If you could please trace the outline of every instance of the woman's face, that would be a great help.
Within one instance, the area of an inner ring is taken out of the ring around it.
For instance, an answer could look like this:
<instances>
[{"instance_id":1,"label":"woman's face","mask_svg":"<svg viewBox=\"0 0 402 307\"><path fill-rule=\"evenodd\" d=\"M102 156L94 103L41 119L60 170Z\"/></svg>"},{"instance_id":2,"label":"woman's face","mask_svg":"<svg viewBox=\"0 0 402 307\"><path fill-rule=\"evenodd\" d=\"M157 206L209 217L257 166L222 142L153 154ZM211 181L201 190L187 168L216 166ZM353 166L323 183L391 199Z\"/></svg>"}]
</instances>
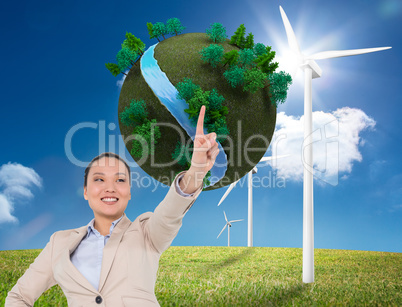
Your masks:
<instances>
[{"instance_id":1,"label":"woman's face","mask_svg":"<svg viewBox=\"0 0 402 307\"><path fill-rule=\"evenodd\" d=\"M128 170L127 169L123 162L115 158L103 157L93 163L88 174L87 187L84 187L84 198L89 201L89 205L94 212L95 219L97 216L114 220L115 220L121 217L124 212L131 197L129 178Z\"/></svg>"}]
</instances>

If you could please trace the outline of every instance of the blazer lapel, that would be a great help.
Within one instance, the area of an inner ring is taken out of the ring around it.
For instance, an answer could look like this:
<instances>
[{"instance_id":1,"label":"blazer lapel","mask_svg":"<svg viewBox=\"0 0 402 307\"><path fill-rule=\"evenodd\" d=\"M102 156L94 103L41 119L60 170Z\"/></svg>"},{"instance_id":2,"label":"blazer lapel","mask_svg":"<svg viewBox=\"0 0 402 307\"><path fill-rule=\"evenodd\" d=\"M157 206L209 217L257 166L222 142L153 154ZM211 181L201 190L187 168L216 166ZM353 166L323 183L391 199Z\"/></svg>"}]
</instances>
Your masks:
<instances>
[{"instance_id":1,"label":"blazer lapel","mask_svg":"<svg viewBox=\"0 0 402 307\"><path fill-rule=\"evenodd\" d=\"M78 270L71 261L70 258L71 253L75 250L83 238L87 233L87 226L84 226L73 230L70 234L69 240L68 244L63 252L62 259L63 265L63 269L64 267L66 273L75 281L83 287L92 292L99 293L82 274Z\"/></svg>"},{"instance_id":2,"label":"blazer lapel","mask_svg":"<svg viewBox=\"0 0 402 307\"><path fill-rule=\"evenodd\" d=\"M99 292L101 292L103 287L112 265L117 249L124 234L131 222L124 213L122 218L113 230L112 234L106 244L103 250L102 266L101 271L99 287Z\"/></svg>"}]
</instances>

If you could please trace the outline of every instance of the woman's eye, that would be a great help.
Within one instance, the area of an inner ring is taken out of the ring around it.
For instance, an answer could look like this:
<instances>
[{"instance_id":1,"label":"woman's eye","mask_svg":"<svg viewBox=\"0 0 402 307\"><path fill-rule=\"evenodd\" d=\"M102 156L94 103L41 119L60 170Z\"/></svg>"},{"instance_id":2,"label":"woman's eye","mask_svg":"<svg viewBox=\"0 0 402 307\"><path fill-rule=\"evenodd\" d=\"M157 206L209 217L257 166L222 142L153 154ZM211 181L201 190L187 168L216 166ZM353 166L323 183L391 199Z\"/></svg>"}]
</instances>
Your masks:
<instances>
[{"instance_id":1,"label":"woman's eye","mask_svg":"<svg viewBox=\"0 0 402 307\"><path fill-rule=\"evenodd\" d=\"M103 179L101 178L95 178L94 181L103 181ZM123 179L117 179L118 182L124 182L127 180Z\"/></svg>"}]
</instances>

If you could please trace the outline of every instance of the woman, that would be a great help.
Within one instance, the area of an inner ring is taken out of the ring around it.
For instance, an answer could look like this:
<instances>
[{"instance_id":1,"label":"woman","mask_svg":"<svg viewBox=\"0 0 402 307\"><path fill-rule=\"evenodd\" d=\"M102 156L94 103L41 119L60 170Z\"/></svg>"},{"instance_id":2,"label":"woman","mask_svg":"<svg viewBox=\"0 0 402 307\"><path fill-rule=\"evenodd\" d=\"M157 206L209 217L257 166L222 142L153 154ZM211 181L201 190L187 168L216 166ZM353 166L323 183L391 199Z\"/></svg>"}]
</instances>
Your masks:
<instances>
[{"instance_id":1,"label":"woman","mask_svg":"<svg viewBox=\"0 0 402 307\"><path fill-rule=\"evenodd\" d=\"M88 225L75 229L60 231L53 234L46 246L8 294L4 306L32 306L40 295L55 284L59 284L67 298L68 306L109 306L113 307L124 306L159 306L154 291L160 255L169 247L181 226L183 216L193 204L202 189L203 178L212 167L219 151L215 133L204 135L203 126L205 106L202 106L198 120L191 166L188 171L178 174L164 199L153 212L147 212L137 217L133 223L127 218L124 212L131 197L130 188L130 169L125 161L113 153L105 153L93 159L85 171L84 182L84 196L94 213L94 218Z\"/></svg>"}]
</instances>

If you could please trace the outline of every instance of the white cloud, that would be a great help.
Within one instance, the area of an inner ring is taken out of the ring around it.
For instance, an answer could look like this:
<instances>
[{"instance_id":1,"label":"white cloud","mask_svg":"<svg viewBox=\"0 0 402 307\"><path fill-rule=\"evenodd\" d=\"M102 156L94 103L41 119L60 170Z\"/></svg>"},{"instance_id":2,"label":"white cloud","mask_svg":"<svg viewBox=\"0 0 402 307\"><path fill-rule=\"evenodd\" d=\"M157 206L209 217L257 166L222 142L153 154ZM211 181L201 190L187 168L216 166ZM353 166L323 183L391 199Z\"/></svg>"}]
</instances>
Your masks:
<instances>
[{"instance_id":1,"label":"white cloud","mask_svg":"<svg viewBox=\"0 0 402 307\"><path fill-rule=\"evenodd\" d=\"M329 184L336 185L340 174L341 173L351 173L354 161L361 162L362 158L359 148L363 142L360 136L361 132L366 129L372 129L375 125L375 121L359 109L345 107L330 113L325 113L321 111L313 112L313 148L314 176ZM289 154L292 156L271 162L272 167L277 170L277 175L285 178L288 180L303 181L303 173L302 149L309 145L303 145L304 135L304 116L299 117L289 116L282 112L277 114L277 124L271 147L273 155L282 155ZM340 179L347 179L345 174Z\"/></svg>"},{"instance_id":2,"label":"white cloud","mask_svg":"<svg viewBox=\"0 0 402 307\"><path fill-rule=\"evenodd\" d=\"M29 168L17 163L13 163L9 162L8 164L3 164L0 168L0 187L2 186L11 187L16 185L19 186L28 186L32 184L37 186L41 186L41 179L39 175L31 168Z\"/></svg>"},{"instance_id":3,"label":"white cloud","mask_svg":"<svg viewBox=\"0 0 402 307\"><path fill-rule=\"evenodd\" d=\"M16 222L18 221L16 217L12 215L15 203L19 200L26 199L32 199L34 196L30 189L34 186L42 188L42 178L31 168L29 168L17 163L10 163L4 164L0 167L0 188L2 189L0 193L0 223L7 222Z\"/></svg>"},{"instance_id":4,"label":"white cloud","mask_svg":"<svg viewBox=\"0 0 402 307\"><path fill-rule=\"evenodd\" d=\"M12 205L10 202L4 195L0 194L0 223L5 222L17 222L17 219L13 216L11 214L12 209Z\"/></svg>"},{"instance_id":5,"label":"white cloud","mask_svg":"<svg viewBox=\"0 0 402 307\"><path fill-rule=\"evenodd\" d=\"M17 197L30 199L34 196L32 192L31 192L29 188L22 186L11 186L13 187L8 187L5 189L4 189L2 193L7 196L11 198L13 198Z\"/></svg>"},{"instance_id":6,"label":"white cloud","mask_svg":"<svg viewBox=\"0 0 402 307\"><path fill-rule=\"evenodd\" d=\"M122 78L116 82L116 84L119 88L120 89L121 89L126 77L126 75L124 74L122 74ZM127 73L127 71L124 72Z\"/></svg>"}]
</instances>

